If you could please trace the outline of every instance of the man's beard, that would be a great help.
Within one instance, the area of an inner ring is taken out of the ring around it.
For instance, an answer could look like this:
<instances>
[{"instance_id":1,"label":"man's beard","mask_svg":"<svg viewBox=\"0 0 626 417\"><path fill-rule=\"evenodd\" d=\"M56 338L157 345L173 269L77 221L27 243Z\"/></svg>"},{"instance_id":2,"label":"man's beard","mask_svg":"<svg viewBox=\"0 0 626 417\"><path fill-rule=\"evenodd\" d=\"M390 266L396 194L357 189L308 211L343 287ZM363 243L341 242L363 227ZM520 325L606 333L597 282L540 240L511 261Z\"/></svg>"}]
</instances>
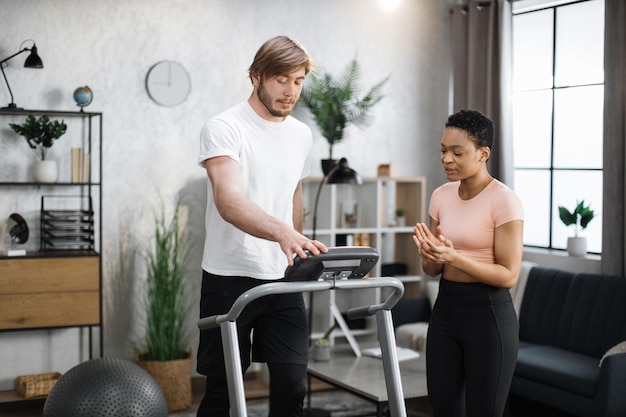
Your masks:
<instances>
[{"instance_id":1,"label":"man's beard","mask_svg":"<svg viewBox=\"0 0 626 417\"><path fill-rule=\"evenodd\" d=\"M261 81L257 90L257 96L261 102L272 116L277 117L286 117L292 113L293 107L288 110L281 110L273 108L273 100L271 96L267 92L264 87L263 81Z\"/></svg>"}]
</instances>

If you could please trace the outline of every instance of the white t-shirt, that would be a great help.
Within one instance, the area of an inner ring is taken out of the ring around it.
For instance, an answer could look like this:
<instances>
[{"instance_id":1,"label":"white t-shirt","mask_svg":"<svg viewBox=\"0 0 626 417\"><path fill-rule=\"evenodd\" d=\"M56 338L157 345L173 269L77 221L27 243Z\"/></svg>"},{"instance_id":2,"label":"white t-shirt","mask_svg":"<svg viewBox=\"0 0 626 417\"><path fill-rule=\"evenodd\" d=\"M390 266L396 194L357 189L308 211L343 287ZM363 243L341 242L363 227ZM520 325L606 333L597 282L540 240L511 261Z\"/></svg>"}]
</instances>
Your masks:
<instances>
[{"instance_id":1,"label":"white t-shirt","mask_svg":"<svg viewBox=\"0 0 626 417\"><path fill-rule=\"evenodd\" d=\"M308 157L312 144L312 133L308 126L289 115L283 122L270 122L260 117L249 104L245 101L210 119L202 129L198 164L204 168L204 161L217 156L228 156L240 164L245 195L267 213L289 224L293 224L293 196L299 180L309 175ZM206 231L202 268L212 274L228 276L244 276L268 280L280 279L284 276L287 260L278 243L255 237L244 232L222 219L215 205L211 182L208 180L208 195L205 221Z\"/></svg>"}]
</instances>

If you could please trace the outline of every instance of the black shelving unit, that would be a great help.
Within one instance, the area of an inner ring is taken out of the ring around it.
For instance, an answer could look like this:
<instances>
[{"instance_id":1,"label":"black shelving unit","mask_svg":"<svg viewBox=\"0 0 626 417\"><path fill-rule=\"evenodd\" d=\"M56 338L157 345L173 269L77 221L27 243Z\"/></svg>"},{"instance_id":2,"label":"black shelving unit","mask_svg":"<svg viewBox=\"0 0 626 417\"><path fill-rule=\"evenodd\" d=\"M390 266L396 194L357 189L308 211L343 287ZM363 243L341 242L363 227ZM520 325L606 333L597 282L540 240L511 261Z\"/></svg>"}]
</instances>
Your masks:
<instances>
[{"instance_id":1,"label":"black shelving unit","mask_svg":"<svg viewBox=\"0 0 626 417\"><path fill-rule=\"evenodd\" d=\"M33 322L32 326L25 322L22 326L9 324L0 318L0 332L33 330L76 327L89 329L89 358L95 357L93 340L94 328L98 328L99 338L99 348L96 356L103 356L102 265L102 170L103 114L98 112L46 110L19 109L21 110L0 110L0 120L7 116L7 119L21 117L46 115L51 118L84 119L81 141L85 152L89 153L90 169L87 179L77 183L64 180L53 183L39 183L28 180L22 181L0 177L0 192L4 188L28 191L41 197L41 207L32 207L33 211L40 210L40 251L29 251L26 256L11 257L0 254L0 261L4 271L20 271L24 265L28 271L37 271L34 265L38 262L50 262L76 275L76 270L82 268L89 271L90 286L95 287L97 269L97 293L98 309L81 324L65 324L61 321L48 325L41 326L47 319ZM61 196L70 197L81 201L76 207L65 210L49 209L47 199ZM9 282L10 277L0 277L0 304L3 297L19 297L19 287L16 294L6 294L14 285ZM78 228L70 227L71 222L80 222ZM65 146L61 140L54 148ZM96 297L96 290L91 288L92 297ZM80 276L73 279L80 284ZM21 275L18 279L28 278ZM94 303L85 302L86 306Z\"/></svg>"}]
</instances>

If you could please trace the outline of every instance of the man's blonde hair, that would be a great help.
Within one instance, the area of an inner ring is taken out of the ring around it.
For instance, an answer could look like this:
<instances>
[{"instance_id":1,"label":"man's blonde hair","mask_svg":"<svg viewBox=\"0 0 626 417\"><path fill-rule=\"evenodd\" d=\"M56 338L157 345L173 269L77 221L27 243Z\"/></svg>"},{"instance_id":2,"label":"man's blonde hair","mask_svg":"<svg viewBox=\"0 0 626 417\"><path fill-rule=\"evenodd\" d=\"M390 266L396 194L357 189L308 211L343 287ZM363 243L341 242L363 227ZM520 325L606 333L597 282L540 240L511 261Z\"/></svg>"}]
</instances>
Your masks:
<instances>
[{"instance_id":1,"label":"man's blonde hair","mask_svg":"<svg viewBox=\"0 0 626 417\"><path fill-rule=\"evenodd\" d=\"M304 67L306 75L313 69L313 62L306 50L300 43L286 36L277 36L265 42L256 53L253 62L249 68L249 75L251 79L256 75L261 79L273 76L288 74L300 67Z\"/></svg>"}]
</instances>

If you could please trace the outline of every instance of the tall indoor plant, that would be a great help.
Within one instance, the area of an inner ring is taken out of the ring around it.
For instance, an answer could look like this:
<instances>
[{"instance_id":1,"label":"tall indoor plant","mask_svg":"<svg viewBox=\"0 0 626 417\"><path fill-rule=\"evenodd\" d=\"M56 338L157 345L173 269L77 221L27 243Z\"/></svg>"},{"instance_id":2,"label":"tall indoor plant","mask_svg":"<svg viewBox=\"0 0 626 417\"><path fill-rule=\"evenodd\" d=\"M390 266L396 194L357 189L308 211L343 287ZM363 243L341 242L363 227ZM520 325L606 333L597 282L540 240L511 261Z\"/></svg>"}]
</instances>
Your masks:
<instances>
[{"instance_id":1,"label":"tall indoor plant","mask_svg":"<svg viewBox=\"0 0 626 417\"><path fill-rule=\"evenodd\" d=\"M167 400L169 411L187 409L191 403L191 368L192 354L189 344L190 337L185 328L185 320L189 309L186 292L184 271L188 253L184 230L180 223L180 205L176 204L172 217L166 221L164 210L155 220L153 245L147 256L146 328L145 345L142 350L138 351L137 363L149 372L161 387Z\"/></svg>"},{"instance_id":2,"label":"tall indoor plant","mask_svg":"<svg viewBox=\"0 0 626 417\"><path fill-rule=\"evenodd\" d=\"M558 206L559 213L559 217L565 226L574 226L574 236L568 238L567 247L568 253L573 256L584 256L587 252L587 242L586 237L578 236L579 230L583 232L594 217L594 211L583 200L579 202L571 213L565 206Z\"/></svg>"},{"instance_id":3,"label":"tall indoor plant","mask_svg":"<svg viewBox=\"0 0 626 417\"><path fill-rule=\"evenodd\" d=\"M10 123L9 125L13 131L24 137L31 149L35 150L38 156L38 161L34 166L33 174L36 182L52 182L56 181L58 174L56 161L46 160L47 150L53 146L54 142L66 133L67 127L63 120L51 122L47 115L42 115L37 119L32 115L28 115L24 123L20 124Z\"/></svg>"},{"instance_id":4,"label":"tall indoor plant","mask_svg":"<svg viewBox=\"0 0 626 417\"><path fill-rule=\"evenodd\" d=\"M366 94L359 98L360 90L358 83L361 76L360 67L355 57L348 65L336 80L330 73L314 73L309 84L302 90L301 101L311 112L317 125L329 146L329 160L333 161L333 146L346 138L345 130L348 125L365 126L369 121L370 109L384 97L381 92L382 88L389 78L387 77L370 88ZM335 165L331 162L330 168Z\"/></svg>"}]
</instances>

